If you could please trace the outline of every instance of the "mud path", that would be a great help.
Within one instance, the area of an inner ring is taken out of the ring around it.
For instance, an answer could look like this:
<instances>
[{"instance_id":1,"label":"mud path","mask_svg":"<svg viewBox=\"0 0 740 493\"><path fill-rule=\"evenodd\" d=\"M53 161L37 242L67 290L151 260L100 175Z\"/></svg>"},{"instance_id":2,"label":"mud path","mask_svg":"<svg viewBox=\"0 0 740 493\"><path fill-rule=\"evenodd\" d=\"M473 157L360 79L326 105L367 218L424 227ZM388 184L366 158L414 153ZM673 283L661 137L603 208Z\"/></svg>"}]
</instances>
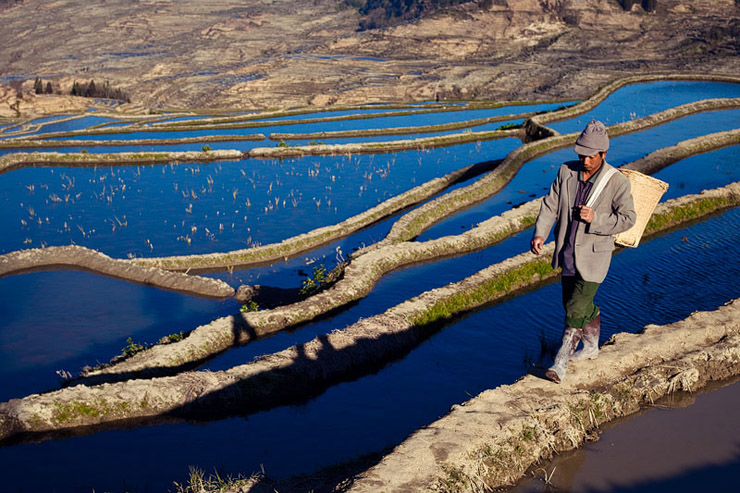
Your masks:
<instances>
[{"instance_id":1,"label":"mud path","mask_svg":"<svg viewBox=\"0 0 740 493\"><path fill-rule=\"evenodd\" d=\"M462 234L421 242L405 242L368 249L353 259L344 269L342 278L328 289L301 301L267 310L230 316L194 329L186 338L173 344L157 345L115 365L85 373L87 378L97 375L171 374L184 367L189 367L230 348L297 325L342 307L367 295L385 274L408 265L479 250L497 243L515 233L528 228L534 223L539 209L540 199L536 199L488 220ZM685 220L699 218L711 212L735 205L740 199L737 183L726 187L696 195L686 196L666 202L658 207L646 229L647 236L669 229ZM740 141L740 130L701 137L701 142L712 142L708 147ZM697 139L693 139L685 146L674 146L673 153L683 154L686 146L695 150L698 145ZM666 163L666 153L659 153L656 158L662 163ZM652 161L646 158L638 169L651 165ZM652 166L654 172L660 166Z\"/></svg>"},{"instance_id":2,"label":"mud path","mask_svg":"<svg viewBox=\"0 0 740 493\"><path fill-rule=\"evenodd\" d=\"M740 300L735 300L713 312L698 312L682 321L663 326L648 325L641 334L618 333L601 349L597 360L575 362L563 384L557 385L530 374L514 384L486 391L459 406L454 406L448 415L413 434L377 465L359 476L350 491L482 491L515 483L531 465L554 454L578 447L605 422L629 414L665 395L679 390L692 391L699 389L711 380L725 379L740 374Z\"/></svg>"},{"instance_id":3,"label":"mud path","mask_svg":"<svg viewBox=\"0 0 740 493\"><path fill-rule=\"evenodd\" d=\"M13 170L31 166L56 166L79 167L91 167L99 165L121 165L154 164L185 162L201 162L239 160L243 158L243 152L236 150L215 150L204 152L191 151L183 152L134 152L95 154L91 153L17 153L0 156L0 173L8 172Z\"/></svg>"},{"instance_id":4,"label":"mud path","mask_svg":"<svg viewBox=\"0 0 740 493\"><path fill-rule=\"evenodd\" d=\"M120 140L6 140L0 140L0 149L57 148L84 147L94 147L137 146L172 145L221 142L256 141L264 141L266 137L262 134L250 134L248 135L211 135L187 138L167 139L142 139Z\"/></svg>"},{"instance_id":5,"label":"mud path","mask_svg":"<svg viewBox=\"0 0 740 493\"><path fill-rule=\"evenodd\" d=\"M225 282L215 279L137 265L125 260L114 259L94 250L75 245L23 250L0 255L0 277L56 268L80 270L150 286L191 295L219 299L231 298L235 295L234 289Z\"/></svg>"},{"instance_id":6,"label":"mud path","mask_svg":"<svg viewBox=\"0 0 740 493\"><path fill-rule=\"evenodd\" d=\"M312 395L333 384L373 369L384 362L406 353L437 330L436 322L535 286L559 274L550 267L548 256L553 250L553 243L546 245L542 256L525 253L491 266L459 282L429 291L391 308L382 314L358 322L345 329L320 336L309 342L261 358L251 363L218 372L184 372L174 376L94 385L95 381L107 381L142 376L144 372L132 369L124 370L125 361L113 368L122 375L91 377L90 386L79 385L48 393L30 396L0 404L0 441L22 433L37 438L52 432L84 433L136 419L144 423L167 416L183 417L207 414L211 417L251 412L290 402ZM678 216L674 222L662 222L652 228L669 228L684 221L689 211L708 211L696 204L712 204L723 207L740 202L740 182L696 197L686 196L675 200L682 206L679 214L674 204L666 203L655 212L659 216ZM186 340L190 342L188 353L224 340L231 344L241 334L250 335L251 329L233 317L214 321L207 329L194 331ZM151 375L169 365L175 370L188 366L177 360L183 354L157 355L165 346L159 346L138 355L152 354L155 367L146 368ZM248 324L258 313L243 314ZM205 330L210 330L210 341L202 336ZM683 381L673 378L674 386ZM733 321L736 332L738 324L736 317ZM600 382L592 376L589 381ZM610 368L620 365L605 365Z\"/></svg>"},{"instance_id":7,"label":"mud path","mask_svg":"<svg viewBox=\"0 0 740 493\"><path fill-rule=\"evenodd\" d=\"M405 127L396 127L359 130L329 131L306 133L271 133L269 136L270 140L308 140L342 138L363 137L414 134L437 132L465 129L497 122L533 117L536 113L530 112L529 113L513 114L483 118L443 124Z\"/></svg>"}]
</instances>

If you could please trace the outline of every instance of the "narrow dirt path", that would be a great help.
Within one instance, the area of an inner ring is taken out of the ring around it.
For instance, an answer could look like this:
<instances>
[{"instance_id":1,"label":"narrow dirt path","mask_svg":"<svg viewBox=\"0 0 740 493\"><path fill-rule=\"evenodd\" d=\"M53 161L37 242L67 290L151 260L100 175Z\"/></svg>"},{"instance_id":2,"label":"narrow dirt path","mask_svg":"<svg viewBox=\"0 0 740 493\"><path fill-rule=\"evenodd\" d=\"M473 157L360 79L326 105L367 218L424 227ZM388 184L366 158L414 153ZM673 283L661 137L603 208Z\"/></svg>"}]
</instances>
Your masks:
<instances>
[{"instance_id":1,"label":"narrow dirt path","mask_svg":"<svg viewBox=\"0 0 740 493\"><path fill-rule=\"evenodd\" d=\"M679 390L694 391L711 380L728 378L740 374L740 300L735 300L715 311L695 313L683 321L663 326L648 325L641 334L618 333L604 345L597 360L575 362L569 366L568 378L560 386L529 374L514 384L486 391L460 405L453 406L448 415L416 432L355 481L351 492L464 491L486 491L516 482L532 464L558 453L578 447L605 422L629 414L665 395Z\"/></svg>"},{"instance_id":2,"label":"narrow dirt path","mask_svg":"<svg viewBox=\"0 0 740 493\"><path fill-rule=\"evenodd\" d=\"M117 165L150 164L184 162L200 162L238 160L243 159L243 152L236 150L215 150L200 152L196 151L178 152L138 152L116 153L60 153L56 152L40 153L36 152L30 153L16 153L0 156L0 173L31 166L56 166L79 167L90 167L98 165Z\"/></svg>"},{"instance_id":3,"label":"narrow dirt path","mask_svg":"<svg viewBox=\"0 0 740 493\"><path fill-rule=\"evenodd\" d=\"M197 296L220 299L229 298L235 296L235 291L229 284L216 279L163 270L158 268L138 265L124 260L114 259L94 250L75 245L23 250L0 255L0 277L35 271L58 268L80 270L168 290Z\"/></svg>"},{"instance_id":4,"label":"narrow dirt path","mask_svg":"<svg viewBox=\"0 0 740 493\"><path fill-rule=\"evenodd\" d=\"M407 242L389 245L369 251L353 260L344 270L344 277L330 288L302 301L268 310L240 314L216 320L207 325L196 328L182 341L161 346L157 345L115 365L85 373L85 377L101 374L118 374L131 376L138 373L169 374L230 348L305 322L366 296L383 275L404 266L449 255L456 255L481 249L494 244L515 233L532 226L539 210L539 199L483 222L476 227L457 236L449 236L424 242ZM712 212L740 204L740 182L725 187L693 195L684 196L658 205L647 227L646 234L656 234L689 220L694 220Z\"/></svg>"},{"instance_id":5,"label":"narrow dirt path","mask_svg":"<svg viewBox=\"0 0 740 493\"><path fill-rule=\"evenodd\" d=\"M247 413L286 403L315 394L335 383L375 369L384 362L404 354L435 332L435 322L534 286L559 274L550 267L549 260L553 247L551 242L545 248L542 256L525 253L491 266L459 282L426 292L373 317L361 320L349 327L267 356L250 363L219 372L184 372L175 376L107 383L89 386L82 384L56 391L0 403L0 441L21 434L39 437L54 436L54 431L84 433L134 420L144 423L165 417L185 417L207 413L211 416ZM723 207L740 202L740 182L697 196L680 197L674 204L666 203L655 214L663 219L654 228L669 228L689 219L691 210L706 215L708 204ZM194 338L198 330L185 339L209 344L201 333L226 328L219 335L233 342L239 333L249 333L234 316L216 321ZM189 354L176 353L164 358L158 356L154 363L165 366L177 366L177 357L191 358ZM113 379L142 376L142 371L128 370ZM675 338L674 347L679 348L692 338ZM737 332L740 318L733 312L733 331ZM603 368L616 369L623 366L608 364ZM740 344L734 356L740 361ZM258 313L244 314L247 321ZM155 372L159 368L149 366L146 371ZM105 382L107 376L101 375L98 379ZM731 333L729 328L719 336ZM572 447L580 442L573 439Z\"/></svg>"}]
</instances>

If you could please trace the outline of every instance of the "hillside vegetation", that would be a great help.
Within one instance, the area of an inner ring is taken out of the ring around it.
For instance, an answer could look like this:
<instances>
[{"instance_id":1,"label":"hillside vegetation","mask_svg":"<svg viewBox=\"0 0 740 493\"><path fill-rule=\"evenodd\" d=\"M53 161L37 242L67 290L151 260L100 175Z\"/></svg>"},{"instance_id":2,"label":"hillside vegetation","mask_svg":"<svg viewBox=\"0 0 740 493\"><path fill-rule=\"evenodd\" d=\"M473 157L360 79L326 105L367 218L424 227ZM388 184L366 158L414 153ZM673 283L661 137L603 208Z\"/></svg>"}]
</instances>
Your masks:
<instances>
[{"instance_id":1,"label":"hillside vegetation","mask_svg":"<svg viewBox=\"0 0 740 493\"><path fill-rule=\"evenodd\" d=\"M345 0L345 4L358 9L359 13L363 16L359 23L360 30L373 29L395 25L424 17L443 9L456 5L467 3L475 3L483 10L487 10L493 5L509 8L508 0ZM636 7L642 8L646 12L655 12L658 5L658 0L616 0L623 9L629 11ZM544 7L562 11L569 5L567 0L544 0L540 2Z\"/></svg>"}]
</instances>

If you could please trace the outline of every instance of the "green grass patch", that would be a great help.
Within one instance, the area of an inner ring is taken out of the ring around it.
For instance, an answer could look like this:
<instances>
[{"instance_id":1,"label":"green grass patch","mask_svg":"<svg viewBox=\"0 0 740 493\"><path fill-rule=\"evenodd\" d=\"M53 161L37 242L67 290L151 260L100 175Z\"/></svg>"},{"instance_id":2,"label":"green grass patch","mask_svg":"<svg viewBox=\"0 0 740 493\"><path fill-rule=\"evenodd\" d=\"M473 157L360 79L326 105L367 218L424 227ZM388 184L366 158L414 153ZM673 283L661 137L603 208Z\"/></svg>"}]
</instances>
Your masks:
<instances>
[{"instance_id":1,"label":"green grass patch","mask_svg":"<svg viewBox=\"0 0 740 493\"><path fill-rule=\"evenodd\" d=\"M701 217L712 212L728 207L733 204L727 198L719 197L717 198L711 198L701 199L682 206L675 207L664 213L652 215L646 227L645 234L651 234L656 233L686 221Z\"/></svg>"},{"instance_id":2,"label":"green grass patch","mask_svg":"<svg viewBox=\"0 0 740 493\"><path fill-rule=\"evenodd\" d=\"M99 408L82 402L75 402L62 404L58 402L54 404L55 407L52 418L56 423L64 423L82 417L98 417L103 414Z\"/></svg>"},{"instance_id":3,"label":"green grass patch","mask_svg":"<svg viewBox=\"0 0 740 493\"><path fill-rule=\"evenodd\" d=\"M95 418L107 416L113 413L124 414L129 411L130 407L129 402L121 402L112 406L104 399L102 398L90 403L77 401L66 403L54 402L54 409L52 415L52 420L57 423L61 424L85 418Z\"/></svg>"},{"instance_id":4,"label":"green grass patch","mask_svg":"<svg viewBox=\"0 0 740 493\"><path fill-rule=\"evenodd\" d=\"M496 130L498 131L514 129L518 129L522 127L522 124L514 123L510 123L499 126Z\"/></svg>"},{"instance_id":5,"label":"green grass patch","mask_svg":"<svg viewBox=\"0 0 740 493\"><path fill-rule=\"evenodd\" d=\"M259 304L254 301L250 301L249 303L245 304L240 307L240 312L242 313L255 312L259 311Z\"/></svg>"},{"instance_id":6,"label":"green grass patch","mask_svg":"<svg viewBox=\"0 0 740 493\"><path fill-rule=\"evenodd\" d=\"M302 285L299 291L302 296L307 297L317 292L329 282L329 277L327 274L327 269L322 265L314 268L312 274L302 281Z\"/></svg>"},{"instance_id":7,"label":"green grass patch","mask_svg":"<svg viewBox=\"0 0 740 493\"><path fill-rule=\"evenodd\" d=\"M122 348L122 356L126 357L130 357L134 355L147 349L147 346L142 344L133 342L132 338L128 336L127 341L127 345Z\"/></svg>"},{"instance_id":8,"label":"green grass patch","mask_svg":"<svg viewBox=\"0 0 740 493\"><path fill-rule=\"evenodd\" d=\"M456 294L439 301L412 319L412 323L417 326L433 323L479 306L510 293L523 285L539 281L552 274L553 270L549 261L541 260L535 260L501 274L495 278L486 282L471 290Z\"/></svg>"},{"instance_id":9,"label":"green grass patch","mask_svg":"<svg viewBox=\"0 0 740 493\"><path fill-rule=\"evenodd\" d=\"M178 342L184 339L184 334L182 331L178 333L174 333L164 337L166 343L171 343Z\"/></svg>"}]
</instances>

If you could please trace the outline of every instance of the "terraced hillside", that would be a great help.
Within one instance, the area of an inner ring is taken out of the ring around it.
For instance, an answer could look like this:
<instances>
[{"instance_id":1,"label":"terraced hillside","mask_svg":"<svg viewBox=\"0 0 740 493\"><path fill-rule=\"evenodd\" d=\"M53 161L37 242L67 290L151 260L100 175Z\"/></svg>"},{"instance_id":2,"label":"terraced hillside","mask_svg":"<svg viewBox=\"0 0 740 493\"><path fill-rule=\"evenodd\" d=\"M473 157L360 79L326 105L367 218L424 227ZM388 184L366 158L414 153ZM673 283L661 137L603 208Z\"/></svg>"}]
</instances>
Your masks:
<instances>
[{"instance_id":1,"label":"terraced hillside","mask_svg":"<svg viewBox=\"0 0 740 493\"><path fill-rule=\"evenodd\" d=\"M1 11L0 58L0 116L14 116L15 95L8 85L14 81L25 81L25 96L18 109L26 116L39 112L73 111L85 105L81 98L31 94L36 77L68 95L75 83L107 83L129 95L133 103L120 110L139 111L178 108L262 109L447 99L495 99L540 100L565 97L585 98L615 77L661 71L725 74L738 74L738 7L733 0L660 0L656 11L647 12L641 7L625 10L618 0L533 0L465 2L409 23L357 32L362 15L344 0L179 1L77 0L25 0Z\"/></svg>"},{"instance_id":2,"label":"terraced hillside","mask_svg":"<svg viewBox=\"0 0 740 493\"><path fill-rule=\"evenodd\" d=\"M0 242L0 280L7 326L0 331L0 374L5 382L0 403L0 457L13 488L28 481L28 469L55 453L34 488L72 490L84 483L108 490L124 487L162 489L187 476L189 466L243 476L266 470L240 485L303 491L355 488L360 491L497 487L515 480L535 461L580 444L600 423L629 413L656 396L737 374L737 302L737 265L731 245L737 235L740 169L730 157L740 143L740 79L665 74L617 80L584 101L378 105L223 115L182 112L124 118L102 111L21 121L0 126L0 164L4 236ZM562 161L569 159L576 130L592 117L606 121L612 140L609 162L666 180L671 186L648 226L645 244L616 256L613 274L600 292L606 319L604 337L617 334L602 359L574 366L570 382L556 388L532 375L550 357L539 349L559 333L556 277L547 257L527 253L529 235L541 198ZM574 409L591 418L573 422ZM714 279L708 289L702 273ZM701 300L691 296L701 286Z\"/></svg>"}]
</instances>

